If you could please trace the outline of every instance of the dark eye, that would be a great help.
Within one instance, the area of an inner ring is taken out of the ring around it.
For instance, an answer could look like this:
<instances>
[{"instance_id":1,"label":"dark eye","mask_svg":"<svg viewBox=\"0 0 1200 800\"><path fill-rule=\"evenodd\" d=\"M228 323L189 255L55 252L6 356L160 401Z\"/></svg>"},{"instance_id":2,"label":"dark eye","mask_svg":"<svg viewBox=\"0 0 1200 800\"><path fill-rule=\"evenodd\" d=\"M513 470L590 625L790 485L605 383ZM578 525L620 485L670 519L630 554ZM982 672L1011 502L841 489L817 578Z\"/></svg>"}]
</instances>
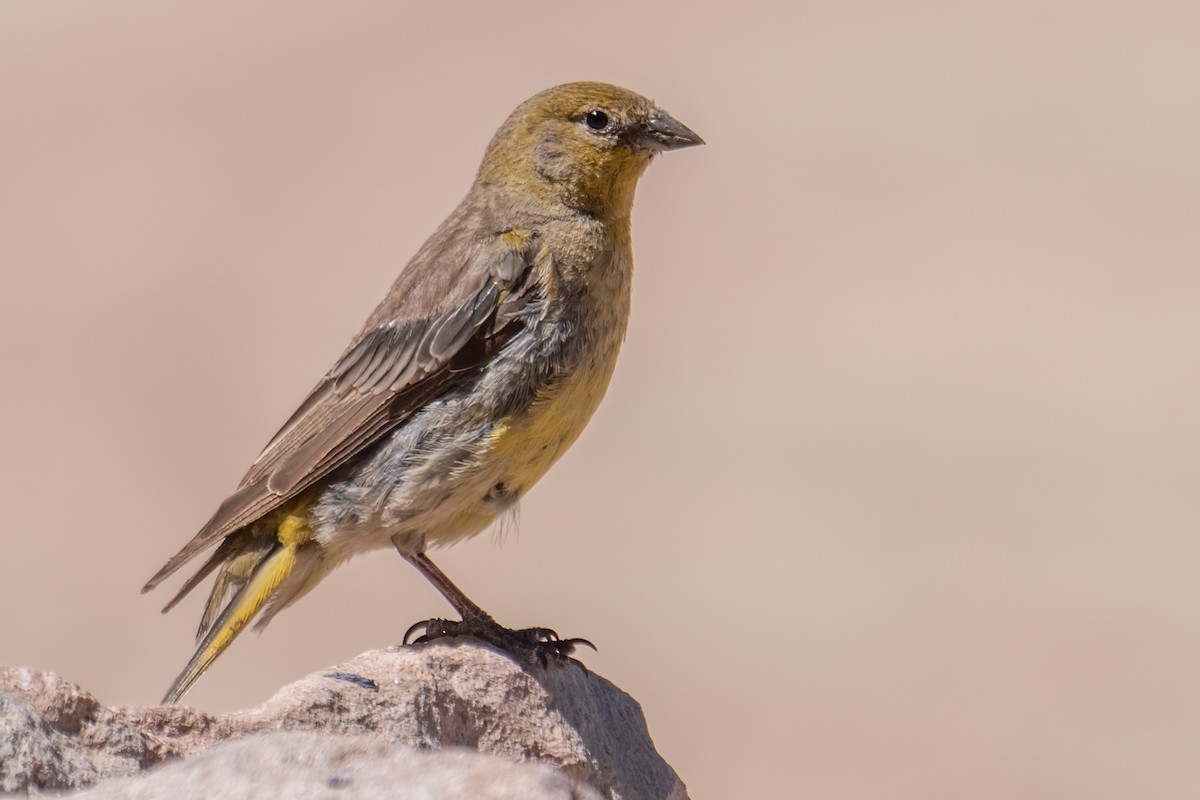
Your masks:
<instances>
[{"instance_id":1,"label":"dark eye","mask_svg":"<svg viewBox=\"0 0 1200 800\"><path fill-rule=\"evenodd\" d=\"M588 127L595 131L602 131L609 125L609 117L603 110L595 109L588 112L585 118L585 121Z\"/></svg>"}]
</instances>

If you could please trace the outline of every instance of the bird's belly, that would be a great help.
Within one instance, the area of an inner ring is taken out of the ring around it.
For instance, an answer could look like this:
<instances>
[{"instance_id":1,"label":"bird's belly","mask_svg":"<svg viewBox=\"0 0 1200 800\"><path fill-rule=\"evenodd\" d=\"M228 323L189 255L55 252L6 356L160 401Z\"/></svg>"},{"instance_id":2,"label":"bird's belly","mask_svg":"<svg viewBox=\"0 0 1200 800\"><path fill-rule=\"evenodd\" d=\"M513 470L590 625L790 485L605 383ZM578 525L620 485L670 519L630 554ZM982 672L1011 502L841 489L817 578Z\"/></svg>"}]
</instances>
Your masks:
<instances>
[{"instance_id":1,"label":"bird's belly","mask_svg":"<svg viewBox=\"0 0 1200 800\"><path fill-rule=\"evenodd\" d=\"M515 491L524 491L540 478L578 437L599 405L611 377L614 359L607 359L606 363L592 364L545 389L526 412L503 419L495 425L489 440L490 456L506 467L508 479Z\"/></svg>"},{"instance_id":2,"label":"bird's belly","mask_svg":"<svg viewBox=\"0 0 1200 800\"><path fill-rule=\"evenodd\" d=\"M445 544L480 532L501 513L511 507L541 478L580 435L603 398L615 365L616 356L614 352L599 354L542 390L528 408L505 417L495 423L480 450L473 474L469 498L444 524L426 533L426 540L432 544Z\"/></svg>"}]
</instances>

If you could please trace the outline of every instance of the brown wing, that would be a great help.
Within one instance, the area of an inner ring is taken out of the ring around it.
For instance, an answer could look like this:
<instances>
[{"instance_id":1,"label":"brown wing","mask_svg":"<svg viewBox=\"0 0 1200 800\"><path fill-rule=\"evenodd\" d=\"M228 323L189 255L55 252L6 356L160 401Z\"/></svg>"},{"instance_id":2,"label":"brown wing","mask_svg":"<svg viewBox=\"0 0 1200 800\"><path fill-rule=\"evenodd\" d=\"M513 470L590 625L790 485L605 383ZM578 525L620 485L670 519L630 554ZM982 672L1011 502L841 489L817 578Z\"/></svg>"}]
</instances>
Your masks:
<instances>
[{"instance_id":1,"label":"brown wing","mask_svg":"<svg viewBox=\"0 0 1200 800\"><path fill-rule=\"evenodd\" d=\"M234 492L190 542L163 566L142 590L147 592L201 551L287 502L403 423L427 403L469 377L495 354L520 326L515 313L523 303L512 302L530 287L526 280L539 246L529 234L509 231L492 236L449 264L450 277L421 273L449 268L428 256L428 244L404 272L371 320L387 316L386 321L364 330L269 443ZM447 305L444 294L439 312L420 314L442 283L453 301Z\"/></svg>"}]
</instances>

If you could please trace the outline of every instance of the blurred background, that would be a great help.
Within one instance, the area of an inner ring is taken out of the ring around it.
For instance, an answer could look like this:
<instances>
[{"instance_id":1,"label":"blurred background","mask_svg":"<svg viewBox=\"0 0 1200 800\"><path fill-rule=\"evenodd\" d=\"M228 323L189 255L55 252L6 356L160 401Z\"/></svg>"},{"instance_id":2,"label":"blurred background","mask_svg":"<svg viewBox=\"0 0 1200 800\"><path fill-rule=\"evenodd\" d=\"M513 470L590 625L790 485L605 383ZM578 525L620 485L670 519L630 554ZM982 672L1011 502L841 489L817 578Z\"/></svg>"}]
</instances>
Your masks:
<instances>
[{"instance_id":1,"label":"blurred background","mask_svg":"<svg viewBox=\"0 0 1200 800\"><path fill-rule=\"evenodd\" d=\"M467 190L489 135L527 95L569 79L609 80L651 95L710 143L658 161L642 182L634 218L637 270L633 325L609 396L580 442L523 503L519 531L499 543L490 534L440 554L442 566L501 621L588 636L601 646L586 662L641 701L658 746L698 798L769 796L840 798L1194 797L1200 785L1200 413L1200 6L1193 3L876 2L441 5L385 3L6 3L0 6L0 424L0 662L55 670L113 704L154 704L190 654L203 591L165 618L157 613L179 582L143 598L138 587L197 530L353 334L407 259ZM257 704L289 680L397 640L410 622L449 611L431 587L392 552L350 562L261 635L240 638L187 699L210 712Z\"/></svg>"}]
</instances>

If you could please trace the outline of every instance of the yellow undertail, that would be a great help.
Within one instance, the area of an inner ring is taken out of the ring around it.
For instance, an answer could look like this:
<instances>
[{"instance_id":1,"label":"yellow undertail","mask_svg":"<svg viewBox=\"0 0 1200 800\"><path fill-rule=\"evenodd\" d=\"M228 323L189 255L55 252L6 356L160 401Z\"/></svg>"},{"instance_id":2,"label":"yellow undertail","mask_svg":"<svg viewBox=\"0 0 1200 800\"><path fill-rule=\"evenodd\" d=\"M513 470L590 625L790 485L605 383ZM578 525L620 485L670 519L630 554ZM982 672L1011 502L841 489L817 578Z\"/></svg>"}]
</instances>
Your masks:
<instances>
[{"instance_id":1,"label":"yellow undertail","mask_svg":"<svg viewBox=\"0 0 1200 800\"><path fill-rule=\"evenodd\" d=\"M201 625L202 637L192 658L165 695L163 704L177 702L274 595L282 583L295 569L298 551L313 538L307 522L306 508L302 507L298 512L284 516L277 529L277 541L268 548L259 548L251 544L240 552L230 555L221 568L209 599ZM234 586L240 587L217 617L216 609Z\"/></svg>"}]
</instances>

